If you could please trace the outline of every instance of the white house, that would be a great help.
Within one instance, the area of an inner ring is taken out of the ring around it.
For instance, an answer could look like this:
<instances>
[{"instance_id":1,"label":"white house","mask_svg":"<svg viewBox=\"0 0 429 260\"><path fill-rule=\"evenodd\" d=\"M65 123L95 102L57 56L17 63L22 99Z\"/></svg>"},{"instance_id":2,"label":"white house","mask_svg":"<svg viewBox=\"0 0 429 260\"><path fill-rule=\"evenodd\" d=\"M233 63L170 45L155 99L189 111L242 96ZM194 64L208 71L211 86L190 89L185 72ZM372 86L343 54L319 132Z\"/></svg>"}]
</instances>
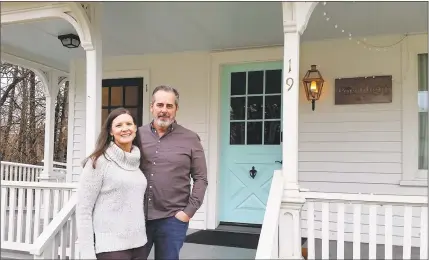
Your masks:
<instances>
[{"instance_id":1,"label":"white house","mask_svg":"<svg viewBox=\"0 0 429 260\"><path fill-rule=\"evenodd\" d=\"M221 223L263 225L257 258L300 257L300 236L309 238L309 259L314 258L314 238L322 239L322 257L337 257L336 252L329 252L329 239L338 241L338 259L345 255L343 241L353 242L353 257L368 257L360 254L360 243L369 243L369 258L376 257L376 244L386 245L381 258L392 259L392 245L402 246L404 260L412 256L412 247L420 247L420 259L427 259L428 95L428 2L351 2L185 2L105 2L101 3L33 2L2 2L2 60L35 69L45 82L52 116L58 78L65 75L70 80L67 182L78 182L83 157L93 148L102 121L113 107L126 106L138 117L140 125L151 121L149 109L152 90L160 84L172 85L180 92L178 122L199 134L206 152L209 185L204 203L191 222L191 228L216 229ZM74 206L65 200L62 214L46 224L39 240L9 241L10 248L16 248L23 243L34 255L45 257L49 243L73 214ZM323 89L313 111L302 80L312 65L316 65L324 80ZM52 171L53 135L46 134L44 177L48 178ZM78 34L81 47L73 49L63 47L57 35ZM46 132L52 131L52 120L47 119ZM55 190L63 184L44 184ZM62 248L72 249L71 244Z\"/></svg>"}]
</instances>

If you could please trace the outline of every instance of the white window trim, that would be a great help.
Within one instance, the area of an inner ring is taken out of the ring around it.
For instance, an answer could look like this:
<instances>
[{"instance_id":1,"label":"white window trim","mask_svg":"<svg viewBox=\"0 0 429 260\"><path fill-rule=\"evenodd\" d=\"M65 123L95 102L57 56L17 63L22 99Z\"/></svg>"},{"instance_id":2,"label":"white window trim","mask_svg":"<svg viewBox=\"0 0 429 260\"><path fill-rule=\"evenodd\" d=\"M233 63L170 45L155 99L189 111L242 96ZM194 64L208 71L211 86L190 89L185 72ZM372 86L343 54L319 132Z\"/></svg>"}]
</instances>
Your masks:
<instances>
[{"instance_id":1,"label":"white window trim","mask_svg":"<svg viewBox=\"0 0 429 260\"><path fill-rule=\"evenodd\" d=\"M402 138L402 180L400 181L400 185L405 186L428 186L428 170L418 170L418 94L418 54L423 53L427 53L427 42L417 42L420 38L419 38L414 41L407 39L405 45L401 47L402 63Z\"/></svg>"}]
</instances>

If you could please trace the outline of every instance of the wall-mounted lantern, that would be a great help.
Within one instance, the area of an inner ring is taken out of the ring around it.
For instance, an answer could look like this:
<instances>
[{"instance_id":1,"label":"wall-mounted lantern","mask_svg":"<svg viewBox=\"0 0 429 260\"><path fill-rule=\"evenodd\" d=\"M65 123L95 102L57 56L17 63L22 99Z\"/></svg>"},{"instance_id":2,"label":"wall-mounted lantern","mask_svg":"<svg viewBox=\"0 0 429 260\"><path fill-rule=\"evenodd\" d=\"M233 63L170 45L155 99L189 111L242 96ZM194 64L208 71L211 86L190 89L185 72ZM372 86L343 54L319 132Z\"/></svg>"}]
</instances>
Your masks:
<instances>
[{"instance_id":1,"label":"wall-mounted lantern","mask_svg":"<svg viewBox=\"0 0 429 260\"><path fill-rule=\"evenodd\" d=\"M79 36L78 36L74 34L68 34L64 35L59 35L58 38L61 42L64 47L71 48L76 48L80 46L80 40Z\"/></svg>"},{"instance_id":2,"label":"wall-mounted lantern","mask_svg":"<svg viewBox=\"0 0 429 260\"><path fill-rule=\"evenodd\" d=\"M311 101L312 103L312 109L314 112L315 108L315 101L319 99L321 95L324 82L324 80L322 76L318 70L317 71L316 65L311 65L311 69L307 71L307 72L303 79L303 83L305 88L307 100Z\"/></svg>"}]
</instances>

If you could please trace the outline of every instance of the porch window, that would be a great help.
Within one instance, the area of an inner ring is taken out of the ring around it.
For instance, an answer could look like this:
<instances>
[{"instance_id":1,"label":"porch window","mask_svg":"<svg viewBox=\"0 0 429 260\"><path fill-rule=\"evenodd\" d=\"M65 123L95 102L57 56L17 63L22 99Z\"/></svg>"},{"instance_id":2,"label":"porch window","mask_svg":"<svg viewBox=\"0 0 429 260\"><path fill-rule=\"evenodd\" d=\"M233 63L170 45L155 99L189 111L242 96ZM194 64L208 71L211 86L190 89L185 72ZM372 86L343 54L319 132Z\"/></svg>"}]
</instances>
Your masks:
<instances>
[{"instance_id":1,"label":"porch window","mask_svg":"<svg viewBox=\"0 0 429 260\"><path fill-rule=\"evenodd\" d=\"M418 126L419 143L418 154L418 161L419 177L423 178L427 178L428 172L428 54L426 53L424 54L419 54L418 57L418 105L419 109L418 114Z\"/></svg>"}]
</instances>

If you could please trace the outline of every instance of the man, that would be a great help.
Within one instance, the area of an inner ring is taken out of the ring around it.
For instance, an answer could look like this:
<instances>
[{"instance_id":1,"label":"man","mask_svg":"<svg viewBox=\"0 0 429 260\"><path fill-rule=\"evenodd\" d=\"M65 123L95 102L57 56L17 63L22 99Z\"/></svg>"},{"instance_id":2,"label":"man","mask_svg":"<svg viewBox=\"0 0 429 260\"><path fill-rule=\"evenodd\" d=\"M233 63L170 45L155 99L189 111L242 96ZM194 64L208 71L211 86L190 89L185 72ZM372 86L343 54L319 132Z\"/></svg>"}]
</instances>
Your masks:
<instances>
[{"instance_id":1,"label":"man","mask_svg":"<svg viewBox=\"0 0 429 260\"><path fill-rule=\"evenodd\" d=\"M207 170L204 151L198 135L178 124L175 119L179 101L179 94L176 89L166 86L159 86L153 92L150 110L153 117L152 123L138 128L138 142L141 153L141 169L145 175L148 182L145 199L146 228L148 239L145 249L147 258L154 243L155 245L155 259L179 259L179 253L186 237L189 221L202 204L207 186ZM190 177L192 177L194 184L191 192Z\"/></svg>"}]
</instances>

